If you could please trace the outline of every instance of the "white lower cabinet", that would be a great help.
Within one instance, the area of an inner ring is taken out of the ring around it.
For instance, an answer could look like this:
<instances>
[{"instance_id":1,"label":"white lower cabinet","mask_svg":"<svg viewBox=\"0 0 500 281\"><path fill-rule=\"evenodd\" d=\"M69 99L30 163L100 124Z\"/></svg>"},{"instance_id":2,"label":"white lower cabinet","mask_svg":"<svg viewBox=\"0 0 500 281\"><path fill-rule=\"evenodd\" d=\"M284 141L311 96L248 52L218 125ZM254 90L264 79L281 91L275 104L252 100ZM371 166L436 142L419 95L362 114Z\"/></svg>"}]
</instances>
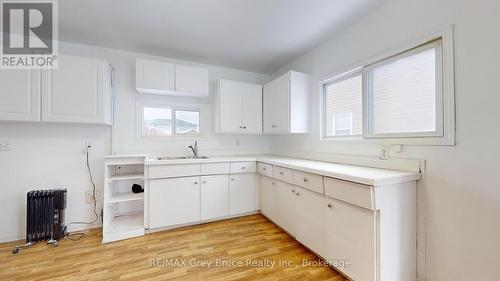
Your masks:
<instances>
[{"instance_id":1,"label":"white lower cabinet","mask_svg":"<svg viewBox=\"0 0 500 281\"><path fill-rule=\"evenodd\" d=\"M226 175L219 175L201 176L201 220L208 220L228 216L229 208L229 177L226 173Z\"/></svg>"},{"instance_id":2,"label":"white lower cabinet","mask_svg":"<svg viewBox=\"0 0 500 281\"><path fill-rule=\"evenodd\" d=\"M295 215L296 239L303 244L319 255L325 257L326 255L326 241L325 222L327 206L326 205L326 199L324 195L298 187L296 187L296 204L295 202L296 210Z\"/></svg>"},{"instance_id":3,"label":"white lower cabinet","mask_svg":"<svg viewBox=\"0 0 500 281\"><path fill-rule=\"evenodd\" d=\"M194 177L186 177L178 178L158 179L150 180L149 191L150 201L149 205L150 213L149 218L150 228L166 227L179 224L195 222L200 220L200 176Z\"/></svg>"},{"instance_id":4,"label":"white lower cabinet","mask_svg":"<svg viewBox=\"0 0 500 281\"><path fill-rule=\"evenodd\" d=\"M253 173L244 173L242 174L234 174L230 175L230 180L229 184L230 188L229 193L229 215L234 215L254 211L258 209L257 196L258 198L258 189L256 185L255 174Z\"/></svg>"},{"instance_id":5,"label":"white lower cabinet","mask_svg":"<svg viewBox=\"0 0 500 281\"><path fill-rule=\"evenodd\" d=\"M277 221L276 220L277 189L275 180L271 178L264 176L260 176L260 211L267 217L273 221Z\"/></svg>"},{"instance_id":6,"label":"white lower cabinet","mask_svg":"<svg viewBox=\"0 0 500 281\"><path fill-rule=\"evenodd\" d=\"M326 258L330 263L350 278L354 280L371 281L376 280L375 260L376 256L375 249L376 245L375 226L375 212L347 203L330 198L327 198L326 229Z\"/></svg>"},{"instance_id":7,"label":"white lower cabinet","mask_svg":"<svg viewBox=\"0 0 500 281\"><path fill-rule=\"evenodd\" d=\"M296 220L295 216L296 208L296 187L292 185L282 182L276 182L277 188L277 210L276 223L284 229L290 234L294 237L296 234Z\"/></svg>"}]
</instances>

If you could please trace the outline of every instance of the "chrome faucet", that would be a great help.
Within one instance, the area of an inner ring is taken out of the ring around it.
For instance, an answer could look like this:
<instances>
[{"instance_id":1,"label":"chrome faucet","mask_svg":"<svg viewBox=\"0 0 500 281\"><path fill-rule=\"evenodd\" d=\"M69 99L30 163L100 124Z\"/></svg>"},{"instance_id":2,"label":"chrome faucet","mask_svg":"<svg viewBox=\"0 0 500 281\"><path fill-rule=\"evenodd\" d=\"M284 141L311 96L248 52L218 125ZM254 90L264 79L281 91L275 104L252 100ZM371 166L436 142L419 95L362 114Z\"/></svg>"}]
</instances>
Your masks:
<instances>
[{"instance_id":1,"label":"chrome faucet","mask_svg":"<svg viewBox=\"0 0 500 281\"><path fill-rule=\"evenodd\" d=\"M193 145L188 146L188 149L189 147L192 151L195 159L196 158L199 156L198 153L198 145L196 140L194 143L194 147Z\"/></svg>"}]
</instances>

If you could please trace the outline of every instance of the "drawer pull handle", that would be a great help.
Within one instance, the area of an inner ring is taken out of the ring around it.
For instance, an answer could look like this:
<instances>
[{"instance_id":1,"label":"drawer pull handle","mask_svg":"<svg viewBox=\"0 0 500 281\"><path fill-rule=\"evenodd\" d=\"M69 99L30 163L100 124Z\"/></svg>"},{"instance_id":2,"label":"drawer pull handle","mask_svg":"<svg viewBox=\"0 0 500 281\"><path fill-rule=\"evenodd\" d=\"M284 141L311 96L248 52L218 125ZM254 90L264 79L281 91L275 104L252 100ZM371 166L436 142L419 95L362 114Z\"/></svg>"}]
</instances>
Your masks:
<instances>
[{"instance_id":1,"label":"drawer pull handle","mask_svg":"<svg viewBox=\"0 0 500 281\"><path fill-rule=\"evenodd\" d=\"M243 167L240 168L243 169L243 170L247 168L243 166Z\"/></svg>"},{"instance_id":2,"label":"drawer pull handle","mask_svg":"<svg viewBox=\"0 0 500 281\"><path fill-rule=\"evenodd\" d=\"M328 206L328 208L332 208L333 206L333 205L329 203Z\"/></svg>"},{"instance_id":3,"label":"drawer pull handle","mask_svg":"<svg viewBox=\"0 0 500 281\"><path fill-rule=\"evenodd\" d=\"M304 182L308 182L308 179L306 178L303 179Z\"/></svg>"},{"instance_id":4,"label":"drawer pull handle","mask_svg":"<svg viewBox=\"0 0 500 281\"><path fill-rule=\"evenodd\" d=\"M273 128L274 128L278 127L275 125L270 126Z\"/></svg>"},{"instance_id":5,"label":"drawer pull handle","mask_svg":"<svg viewBox=\"0 0 500 281\"><path fill-rule=\"evenodd\" d=\"M280 172L280 175L284 175L284 173L282 172Z\"/></svg>"}]
</instances>

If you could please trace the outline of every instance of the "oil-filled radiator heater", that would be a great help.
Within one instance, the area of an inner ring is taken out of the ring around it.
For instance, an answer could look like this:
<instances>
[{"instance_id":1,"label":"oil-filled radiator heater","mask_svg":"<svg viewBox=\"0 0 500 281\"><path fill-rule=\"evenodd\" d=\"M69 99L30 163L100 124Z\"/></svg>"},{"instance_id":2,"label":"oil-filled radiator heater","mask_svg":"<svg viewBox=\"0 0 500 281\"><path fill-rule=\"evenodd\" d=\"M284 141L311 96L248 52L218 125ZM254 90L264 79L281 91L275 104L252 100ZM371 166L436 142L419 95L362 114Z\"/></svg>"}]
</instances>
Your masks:
<instances>
[{"instance_id":1,"label":"oil-filled radiator heater","mask_svg":"<svg viewBox=\"0 0 500 281\"><path fill-rule=\"evenodd\" d=\"M27 192L26 240L26 244L14 248L12 252L17 253L20 249L28 247L39 241L47 241L47 244L58 245L58 240L64 237L66 233L65 216L64 214L67 202L67 189L53 189L51 190L35 190Z\"/></svg>"}]
</instances>

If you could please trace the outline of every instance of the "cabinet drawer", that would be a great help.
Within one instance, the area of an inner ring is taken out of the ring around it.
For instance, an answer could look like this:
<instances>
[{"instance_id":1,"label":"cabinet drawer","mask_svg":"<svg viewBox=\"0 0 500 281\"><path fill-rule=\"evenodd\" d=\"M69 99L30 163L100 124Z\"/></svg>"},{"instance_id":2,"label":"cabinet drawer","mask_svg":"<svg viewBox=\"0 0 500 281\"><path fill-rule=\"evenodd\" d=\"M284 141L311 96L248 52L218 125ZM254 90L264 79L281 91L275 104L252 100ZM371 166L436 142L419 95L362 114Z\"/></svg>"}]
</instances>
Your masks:
<instances>
[{"instance_id":1,"label":"cabinet drawer","mask_svg":"<svg viewBox=\"0 0 500 281\"><path fill-rule=\"evenodd\" d=\"M205 164L201 164L201 174L204 175L223 174L228 174L230 171L230 163L207 163Z\"/></svg>"},{"instance_id":2,"label":"cabinet drawer","mask_svg":"<svg viewBox=\"0 0 500 281\"><path fill-rule=\"evenodd\" d=\"M336 179L325 177L324 180L324 184L325 194L330 197L353 204L367 209L373 210L374 208L373 198L372 191L372 186L364 185Z\"/></svg>"},{"instance_id":3,"label":"cabinet drawer","mask_svg":"<svg viewBox=\"0 0 500 281\"><path fill-rule=\"evenodd\" d=\"M293 184L293 170L277 166L273 166L273 170L274 178L275 178L279 180Z\"/></svg>"},{"instance_id":4,"label":"cabinet drawer","mask_svg":"<svg viewBox=\"0 0 500 281\"><path fill-rule=\"evenodd\" d=\"M268 176L269 177L273 177L273 166L269 164L263 163L258 163L257 165L258 173L262 175Z\"/></svg>"},{"instance_id":5,"label":"cabinet drawer","mask_svg":"<svg viewBox=\"0 0 500 281\"><path fill-rule=\"evenodd\" d=\"M192 176L196 175L200 175L200 164L178 164L174 165L149 165L149 178L160 178L179 177Z\"/></svg>"},{"instance_id":6,"label":"cabinet drawer","mask_svg":"<svg viewBox=\"0 0 500 281\"><path fill-rule=\"evenodd\" d=\"M230 173L234 174L235 173L252 173L256 172L256 162L232 162L230 165Z\"/></svg>"},{"instance_id":7,"label":"cabinet drawer","mask_svg":"<svg viewBox=\"0 0 500 281\"><path fill-rule=\"evenodd\" d=\"M293 170L293 180L294 184L305 188L315 192L323 194L324 193L323 188L323 176L307 173Z\"/></svg>"}]
</instances>

